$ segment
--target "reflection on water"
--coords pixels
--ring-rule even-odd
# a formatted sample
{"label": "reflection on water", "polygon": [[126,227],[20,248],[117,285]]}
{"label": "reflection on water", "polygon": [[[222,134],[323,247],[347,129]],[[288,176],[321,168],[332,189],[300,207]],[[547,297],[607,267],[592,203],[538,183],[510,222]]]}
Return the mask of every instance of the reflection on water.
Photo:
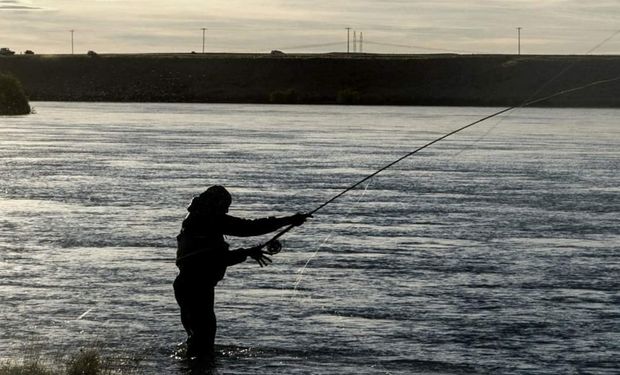
{"label": "reflection on water", "polygon": [[[620,137],[617,110],[523,109],[443,141],[373,179],[369,184],[324,208],[309,223],[285,236],[285,250],[264,270],[251,263],[231,268],[216,293],[220,351],[215,368],[225,374],[432,373],[614,373],[620,365],[619,294],[619,198]],[[27,345],[39,346],[44,353],[56,353],[97,342],[112,352],[140,354],[147,373],[183,373],[188,365],[171,357],[184,336],[170,285],[177,272],[172,261],[176,236],[188,199],[212,183],[224,184],[233,194],[233,215],[257,217],[311,210],[357,180],[428,141],[496,110],[478,108],[368,107],[64,103],[35,103],[37,115],[3,119],[0,128],[0,332],[0,358],[16,357]],[[234,247],[253,243],[231,238]]]}

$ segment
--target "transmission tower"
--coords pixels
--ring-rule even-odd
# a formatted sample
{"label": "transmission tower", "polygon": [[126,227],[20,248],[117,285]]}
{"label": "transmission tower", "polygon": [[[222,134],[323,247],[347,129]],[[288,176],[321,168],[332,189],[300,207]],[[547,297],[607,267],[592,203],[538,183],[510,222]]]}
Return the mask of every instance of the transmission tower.
{"label": "transmission tower", "polygon": [[363,34],[364,33],[360,32],[359,41],[359,52],[362,53],[363,51]]}
{"label": "transmission tower", "polygon": [[351,28],[349,27],[344,28],[347,30],[347,53],[350,53],[350,30]]}

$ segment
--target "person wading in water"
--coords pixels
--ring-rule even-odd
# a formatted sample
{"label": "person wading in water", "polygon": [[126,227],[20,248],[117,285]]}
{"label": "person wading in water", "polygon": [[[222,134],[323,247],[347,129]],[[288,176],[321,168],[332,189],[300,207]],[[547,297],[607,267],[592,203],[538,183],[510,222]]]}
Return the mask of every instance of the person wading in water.
{"label": "person wading in water", "polygon": [[229,245],[225,240],[224,235],[243,237],[262,235],[272,232],[284,226],[292,225],[297,226],[303,224],[310,215],[300,214],[279,218],[273,217],[251,220],[234,217],[227,214],[232,201],[231,196],[224,187],[215,185],[193,199],[187,209],[189,212],[183,222],[181,231],[177,238],[178,247],[176,261],[179,273],[173,284],[176,299],[180,307],[182,323],[187,333],[187,358],[212,359],[214,354],[214,343],[216,332],[216,319],[214,311],[214,288],[224,276],[227,267],[243,262],[250,256],[262,266],[272,263],[260,246],[229,250]]}

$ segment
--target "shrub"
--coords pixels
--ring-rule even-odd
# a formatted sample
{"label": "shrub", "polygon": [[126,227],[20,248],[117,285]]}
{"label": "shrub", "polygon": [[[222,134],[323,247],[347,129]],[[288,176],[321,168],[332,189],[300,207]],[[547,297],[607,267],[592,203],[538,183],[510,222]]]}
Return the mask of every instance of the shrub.
{"label": "shrub", "polygon": [[66,375],[97,375],[101,373],[102,367],[102,363],[101,358],[98,351],[93,349],[86,350],[82,350],[68,361],[67,370]]}
{"label": "shrub", "polygon": [[31,109],[21,83],[13,76],[4,74],[0,74],[0,115],[22,115],[31,113]]}
{"label": "shrub", "polygon": [[294,104],[299,102],[299,94],[293,89],[289,89],[287,90],[283,90],[275,91],[270,94],[270,102],[276,104]]}
{"label": "shrub", "polygon": [[337,96],[337,103],[342,104],[357,104],[360,102],[361,96],[359,92],[355,90],[348,88],[338,91]]}
{"label": "shrub", "polygon": [[2,48],[0,48],[0,55],[5,56],[11,56],[15,54],[16,53],[8,48],[4,47]]}

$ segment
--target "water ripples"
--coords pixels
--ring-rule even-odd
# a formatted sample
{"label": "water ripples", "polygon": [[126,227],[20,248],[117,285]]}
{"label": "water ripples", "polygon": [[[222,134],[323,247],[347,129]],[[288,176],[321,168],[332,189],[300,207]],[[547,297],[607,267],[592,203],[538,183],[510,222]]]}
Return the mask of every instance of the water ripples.
{"label": "water ripples", "polygon": [[[617,174],[620,164],[616,110],[523,109],[490,130],[483,125],[439,144],[377,176],[366,185],[321,210],[312,221],[285,237],[285,250],[265,269],[249,264],[231,268],[217,291],[219,369],[228,374],[315,374],[578,373],[611,374],[619,367],[619,256],[617,251],[620,204]],[[474,108],[280,106],[145,104],[37,103],[37,115],[8,119],[0,128],[0,311],[0,357],[18,356],[24,345],[34,344],[51,353],[98,342],[111,352],[143,354],[147,373],[182,373],[185,366],[169,357],[183,335],[171,287],[176,272],[173,261],[176,234],[190,198],[212,183],[223,184],[233,192],[233,214],[253,218],[313,209],[365,175],[447,131],[491,111]],[[257,239],[229,239],[235,248],[250,245]]]}

